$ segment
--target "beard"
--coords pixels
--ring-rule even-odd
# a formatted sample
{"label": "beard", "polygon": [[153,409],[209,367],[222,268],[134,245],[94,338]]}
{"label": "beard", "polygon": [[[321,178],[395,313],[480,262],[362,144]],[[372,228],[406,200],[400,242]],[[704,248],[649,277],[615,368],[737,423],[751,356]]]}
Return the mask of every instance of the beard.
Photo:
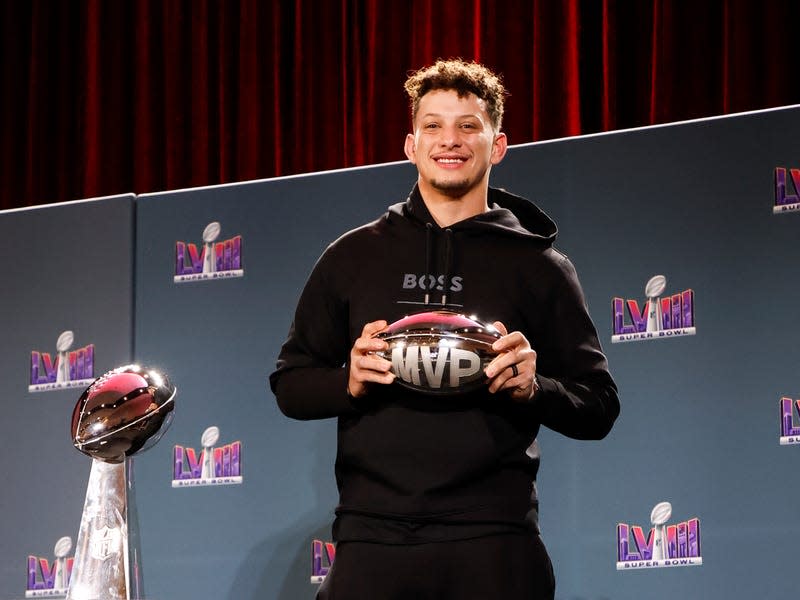
{"label": "beard", "polygon": [[430,179],[430,186],[445,195],[453,197],[461,197],[473,188],[476,184],[476,182],[469,178],[459,179],[460,180],[434,179]]}

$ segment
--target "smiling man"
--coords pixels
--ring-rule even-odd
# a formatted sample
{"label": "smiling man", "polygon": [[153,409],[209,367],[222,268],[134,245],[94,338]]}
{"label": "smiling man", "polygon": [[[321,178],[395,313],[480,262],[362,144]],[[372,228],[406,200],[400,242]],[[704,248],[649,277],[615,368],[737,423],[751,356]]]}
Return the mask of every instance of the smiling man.
{"label": "smiling man", "polygon": [[499,131],[499,125],[494,122],[488,111],[487,102],[471,92],[464,94],[453,90],[438,89],[427,92],[415,103],[413,120],[414,132],[406,137],[405,152],[410,161],[416,165],[419,173],[418,184],[420,193],[440,226],[445,226],[488,210],[487,191],[491,166],[499,163],[505,155],[507,147],[506,135]]}
{"label": "smiling man", "polygon": [[[490,170],[506,155],[507,139],[501,128],[505,91],[498,77],[482,65],[450,59],[414,73],[404,85],[411,99],[412,131],[405,139],[405,153],[418,170],[418,180],[405,202],[391,206],[382,217],[339,238],[320,257],[300,297],[290,332],[269,382],[285,415],[296,419],[338,418],[337,484],[341,495],[332,532],[337,545],[336,559],[317,596],[321,600],[551,600],[556,580],[540,534],[535,480],[540,461],[536,437],[541,425],[576,439],[601,439],[608,434],[619,412],[619,399],[571,262],[552,247],[558,229],[532,202],[489,186]],[[436,308],[474,315],[492,323],[501,335],[492,347],[498,354],[485,369],[486,384],[476,390],[452,396],[433,395],[397,384],[391,362],[380,357],[388,344],[374,335],[407,314]]]}

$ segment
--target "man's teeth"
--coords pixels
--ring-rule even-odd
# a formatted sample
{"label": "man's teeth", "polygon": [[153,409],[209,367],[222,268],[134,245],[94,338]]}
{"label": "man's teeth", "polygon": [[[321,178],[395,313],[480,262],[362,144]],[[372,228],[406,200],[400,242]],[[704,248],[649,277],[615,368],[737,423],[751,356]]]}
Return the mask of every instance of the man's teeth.
{"label": "man's teeth", "polygon": [[441,159],[437,159],[437,162],[448,164],[455,164],[463,162],[463,159],[457,158],[439,158]]}

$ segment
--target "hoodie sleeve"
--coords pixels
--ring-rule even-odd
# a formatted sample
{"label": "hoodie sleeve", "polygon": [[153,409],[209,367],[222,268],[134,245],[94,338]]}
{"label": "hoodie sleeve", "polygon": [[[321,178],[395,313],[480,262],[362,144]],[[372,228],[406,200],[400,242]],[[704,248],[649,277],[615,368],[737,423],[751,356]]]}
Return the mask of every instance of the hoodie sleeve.
{"label": "hoodie sleeve", "polygon": [[270,386],[276,397],[280,409],[288,417],[304,420],[328,418],[355,412],[355,408],[347,391],[347,362],[351,346],[346,298],[338,294],[330,280],[333,270],[330,248],[318,261],[307,282],[299,300],[293,321],[286,341],[281,348],[276,369],[269,377]]}
{"label": "hoodie sleeve", "polygon": [[540,389],[535,399],[535,406],[541,423],[551,429],[574,439],[601,439],[607,435],[620,411],[617,388],[609,372],[606,358],[602,352],[595,327],[591,320],[574,267],[566,257],[562,257],[563,279],[561,285],[557,287],[552,302],[553,310],[544,344],[536,344]]}

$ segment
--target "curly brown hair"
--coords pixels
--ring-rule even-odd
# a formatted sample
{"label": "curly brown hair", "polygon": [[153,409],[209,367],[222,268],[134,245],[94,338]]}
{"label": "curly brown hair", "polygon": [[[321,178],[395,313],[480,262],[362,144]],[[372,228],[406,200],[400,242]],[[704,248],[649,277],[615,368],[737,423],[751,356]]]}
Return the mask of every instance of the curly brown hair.
{"label": "curly brown hair", "polygon": [[406,81],[404,87],[410,99],[412,122],[415,120],[421,98],[427,93],[433,90],[455,90],[460,98],[470,93],[485,101],[487,109],[492,125],[498,132],[501,128],[506,91],[499,76],[481,64],[474,62],[467,62],[461,59],[438,60],[432,65],[412,73]]}

